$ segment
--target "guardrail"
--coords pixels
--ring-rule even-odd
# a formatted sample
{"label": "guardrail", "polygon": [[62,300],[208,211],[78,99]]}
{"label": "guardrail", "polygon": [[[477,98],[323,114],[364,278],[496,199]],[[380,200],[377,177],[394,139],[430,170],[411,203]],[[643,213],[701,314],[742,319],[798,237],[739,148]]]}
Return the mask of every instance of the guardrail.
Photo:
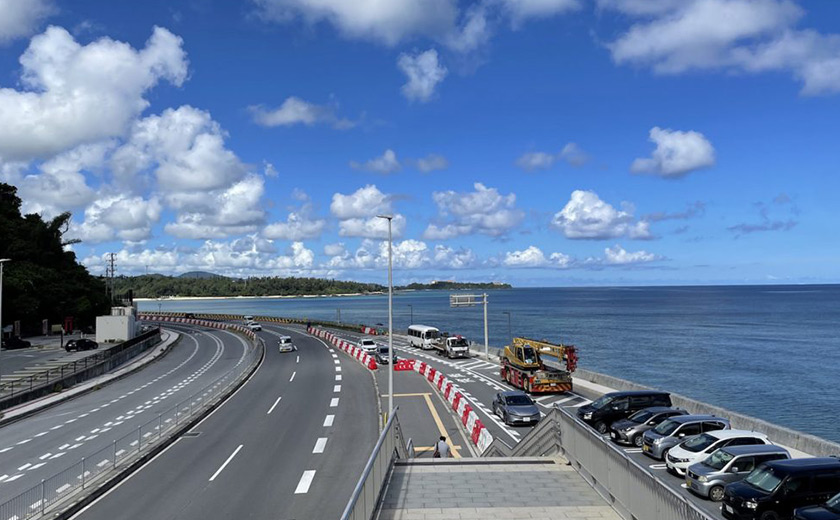
{"label": "guardrail", "polygon": [[74,493],[102,484],[126,469],[131,467],[156,448],[179,434],[197,418],[214,406],[251,373],[261,358],[265,343],[260,340],[249,345],[247,354],[230,370],[184,400],[174,405],[154,418],[90,456],[84,458],[6,502],[0,504],[0,519],[24,520],[59,511],[70,500],[76,498]]}
{"label": "guardrail", "polygon": [[160,330],[154,330],[118,344],[105,348],[83,358],[67,362],[24,377],[10,380],[0,386],[0,410],[15,406],[54,391],[55,384],[59,384],[63,388],[104,373],[149,349],[152,346],[160,342]]}
{"label": "guardrail", "polygon": [[404,440],[397,417],[398,408],[394,408],[377,442],[347,505],[340,520],[370,520],[378,507],[384,487],[393,469],[394,463],[398,458],[404,459],[409,457],[408,448]]}

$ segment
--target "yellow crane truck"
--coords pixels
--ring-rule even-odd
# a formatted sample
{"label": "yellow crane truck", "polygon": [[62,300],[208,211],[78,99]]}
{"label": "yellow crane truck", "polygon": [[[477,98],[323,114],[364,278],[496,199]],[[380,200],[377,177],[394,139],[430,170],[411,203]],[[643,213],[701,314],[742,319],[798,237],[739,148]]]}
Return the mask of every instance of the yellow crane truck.
{"label": "yellow crane truck", "polygon": [[[544,340],[540,341],[522,337],[514,337],[511,344],[505,347],[501,360],[501,378],[510,384],[531,394],[542,393],[567,392],[572,390],[572,382],[571,373],[575,370],[578,358],[575,346],[559,344],[554,344]],[[545,353],[565,362],[566,370],[562,370],[547,366],[543,362],[542,357]]]}

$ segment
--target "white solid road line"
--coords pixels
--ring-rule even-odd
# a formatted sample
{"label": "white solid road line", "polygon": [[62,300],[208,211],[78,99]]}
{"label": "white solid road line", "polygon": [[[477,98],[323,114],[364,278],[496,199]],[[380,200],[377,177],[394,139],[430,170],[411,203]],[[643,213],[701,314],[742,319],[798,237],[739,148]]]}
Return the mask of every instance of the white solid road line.
{"label": "white solid road line", "polygon": [[296,373],[297,372],[293,372],[293,373],[289,381],[292,382],[294,380]]}
{"label": "white solid road line", "polygon": [[239,445],[234,451],[215,473],[210,477],[209,481],[213,481],[224,469],[231,461],[241,449],[244,445]]}
{"label": "white solid road line", "polygon": [[304,494],[308,492],[315,475],[316,471],[314,470],[308,470],[303,473],[301,478],[295,491],[295,494]]}
{"label": "white solid road line", "polygon": [[315,454],[323,453],[327,442],[327,438],[318,438],[312,453]]}
{"label": "white solid road line", "polygon": [[282,397],[278,397],[276,401],[274,403],[270,408],[267,413],[267,414],[271,414],[272,412],[279,403]]}
{"label": "white solid road line", "polygon": [[324,427],[329,427],[333,426],[335,415],[327,415],[323,424]]}

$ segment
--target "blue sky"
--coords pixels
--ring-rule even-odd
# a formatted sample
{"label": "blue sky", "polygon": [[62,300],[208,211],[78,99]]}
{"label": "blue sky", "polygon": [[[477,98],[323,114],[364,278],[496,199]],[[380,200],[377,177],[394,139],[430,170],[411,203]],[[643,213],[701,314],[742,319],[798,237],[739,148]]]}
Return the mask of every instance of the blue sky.
{"label": "blue sky", "polygon": [[836,237],[840,120],[840,4],[783,0],[390,0],[347,3],[343,0],[159,1],[143,2],[0,0],[0,153],[0,180],[17,186],[26,211],[51,217],[65,210],[74,213],[68,236],[83,240],[72,248],[92,273],[103,273],[106,253],[117,253],[117,274],[165,273],[205,270],[232,276],[302,275],[384,282],[386,226],[376,214],[394,214],[395,281],[494,280],[537,286],[627,284],[834,283],[840,280],[840,244]]}

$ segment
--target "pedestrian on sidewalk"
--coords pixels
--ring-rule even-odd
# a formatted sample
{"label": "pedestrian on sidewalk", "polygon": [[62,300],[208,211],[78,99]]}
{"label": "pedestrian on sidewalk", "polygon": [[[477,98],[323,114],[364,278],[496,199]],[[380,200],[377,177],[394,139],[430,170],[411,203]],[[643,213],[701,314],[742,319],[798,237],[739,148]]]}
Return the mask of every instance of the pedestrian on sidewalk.
{"label": "pedestrian on sidewalk", "polygon": [[450,448],[446,441],[446,437],[442,435],[436,443],[435,448],[433,454],[433,458],[450,458]]}

